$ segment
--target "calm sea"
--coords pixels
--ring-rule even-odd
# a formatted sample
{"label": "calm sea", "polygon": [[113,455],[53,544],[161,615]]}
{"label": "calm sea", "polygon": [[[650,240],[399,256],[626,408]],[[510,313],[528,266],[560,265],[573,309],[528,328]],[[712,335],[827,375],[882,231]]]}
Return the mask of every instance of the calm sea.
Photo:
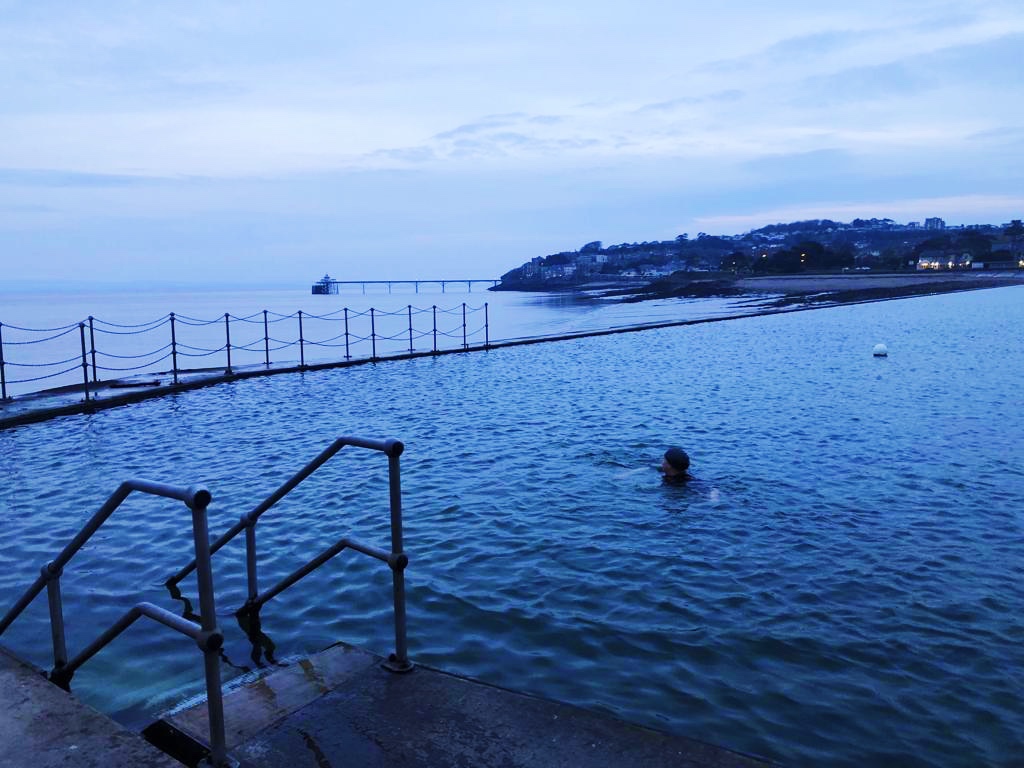
{"label": "calm sea", "polygon": [[[340,434],[403,439],[410,655],[420,662],[797,765],[969,766],[1018,764],[1024,751],[1024,552],[1023,288],[1016,287],[759,317],[459,355],[239,381],[120,408],[0,432],[0,595],[9,604],[122,479],[135,476],[212,488],[211,532],[223,531]],[[134,496],[64,572],[69,649],[79,649],[137,600],[179,609],[160,584],[189,558],[187,509]],[[268,585],[343,535],[387,545],[387,476],[380,456],[345,450],[260,520],[261,578]],[[280,660],[343,640],[383,654],[392,650],[389,572],[376,560],[342,555],[267,606],[262,625]],[[139,623],[85,666],[73,681],[77,695],[133,724],[202,688],[201,659],[193,644],[158,626]],[[243,548],[233,543],[214,558],[222,625],[227,633],[226,677],[254,665],[250,647],[230,614],[245,598]],[[45,599],[7,632],[4,642],[43,667],[49,664]],[[662,486],[654,467],[670,443],[687,448],[698,480],[687,487]],[[871,356],[880,341],[890,349],[887,359]]]}
{"label": "calm sea", "polygon": [[[442,292],[430,283],[417,293],[412,286],[349,288],[337,295],[314,296],[305,290],[86,290],[53,292],[0,290],[0,335],[8,395],[18,395],[82,382],[82,346],[91,373],[94,361],[96,378],[102,381],[167,371],[173,368],[172,337],[179,369],[226,368],[229,358],[233,369],[264,364],[291,366],[300,362],[317,363],[435,349],[450,349],[502,340],[750,312],[750,302],[711,299],[663,301],[624,304],[608,301],[582,301],[573,296],[494,292],[455,283]],[[173,329],[170,321],[171,312],[177,317]]]}

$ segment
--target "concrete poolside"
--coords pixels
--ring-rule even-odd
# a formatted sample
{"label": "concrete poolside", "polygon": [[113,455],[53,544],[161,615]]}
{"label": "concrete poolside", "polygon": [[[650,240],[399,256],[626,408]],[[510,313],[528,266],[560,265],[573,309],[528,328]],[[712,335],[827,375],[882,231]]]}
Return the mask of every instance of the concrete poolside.
{"label": "concrete poolside", "polygon": [[[425,667],[400,675],[382,669],[380,657],[340,643],[314,656],[231,683],[225,692],[228,753],[239,765],[254,768],[325,768],[347,766],[414,768],[501,766],[528,768],[598,768],[637,765],[653,768],[750,768],[771,765],[766,761],[688,738],[643,727],[566,704],[522,694]],[[0,768],[23,766],[149,766],[165,768],[182,764],[46,681],[40,674],[0,650],[0,684],[8,692],[8,705],[0,713]],[[203,756],[207,726],[205,701],[197,700],[169,714],[146,730],[149,738],[190,766]]]}

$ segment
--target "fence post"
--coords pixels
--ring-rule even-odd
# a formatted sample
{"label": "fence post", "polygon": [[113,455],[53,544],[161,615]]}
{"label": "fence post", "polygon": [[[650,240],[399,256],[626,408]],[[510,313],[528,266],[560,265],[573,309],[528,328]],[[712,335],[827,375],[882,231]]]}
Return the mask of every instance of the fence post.
{"label": "fence post", "polygon": [[170,318],[171,335],[172,361],[173,381],[176,386],[178,383],[178,366],[177,361],[176,338],[175,317],[175,313],[171,312],[169,316]]}
{"label": "fence post", "polygon": [[2,330],[3,324],[0,322],[0,397],[4,401],[8,400],[6,387],[5,364],[3,350],[3,345]]}
{"label": "fence post", "polygon": [[376,360],[375,326],[375,311],[372,306],[370,310],[371,324],[371,346],[372,350],[371,359]]}
{"label": "fence post", "polygon": [[92,379],[94,383],[98,381],[97,373],[96,352],[94,332],[94,318],[90,315],[88,318],[91,354],[92,370]]}
{"label": "fence post", "polygon": [[413,352],[413,337],[412,318],[411,305],[408,305],[408,320],[409,342],[409,353],[412,354]]}
{"label": "fence post", "polygon": [[302,318],[304,313],[300,310],[298,311],[299,329],[300,357],[300,368],[305,368],[304,351],[304,345],[303,322]]}
{"label": "fence post", "polygon": [[462,304],[462,319],[463,341],[463,349],[466,349],[468,346],[467,341],[466,308],[466,304],[464,301]]}
{"label": "fence post", "polygon": [[229,322],[229,314],[225,313],[224,318],[225,322],[226,338],[227,367],[225,372],[228,376],[232,374],[231,357],[230,327]]}
{"label": "fence post", "polygon": [[485,331],[485,349],[489,349],[489,309],[488,304],[487,302],[484,303],[485,319],[484,329]]}
{"label": "fence post", "polygon": [[269,350],[268,315],[267,310],[263,310],[264,337],[265,347],[265,367],[269,369],[270,365]]}
{"label": "fence post", "polygon": [[437,309],[436,305],[432,305],[433,315],[433,351],[435,354],[438,350],[437,345]]}
{"label": "fence post", "polygon": [[348,309],[347,306],[344,310],[344,318],[345,340],[345,359],[350,361],[349,338]]}
{"label": "fence post", "polygon": [[85,396],[85,401],[89,402],[89,377],[87,357],[85,337],[85,325],[83,321],[79,323],[81,347],[81,355],[83,375],[83,380]]}

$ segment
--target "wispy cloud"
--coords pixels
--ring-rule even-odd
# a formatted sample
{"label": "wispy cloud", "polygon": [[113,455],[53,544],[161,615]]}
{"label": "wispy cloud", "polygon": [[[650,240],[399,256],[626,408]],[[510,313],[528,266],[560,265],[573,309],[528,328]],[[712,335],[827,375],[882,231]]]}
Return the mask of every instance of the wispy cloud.
{"label": "wispy cloud", "polygon": [[730,102],[736,102],[742,99],[745,93],[741,90],[733,88],[702,96],[686,96],[646,105],[640,107],[634,111],[639,114],[648,112],[668,112],[676,110],[681,107],[689,107],[704,104]]}

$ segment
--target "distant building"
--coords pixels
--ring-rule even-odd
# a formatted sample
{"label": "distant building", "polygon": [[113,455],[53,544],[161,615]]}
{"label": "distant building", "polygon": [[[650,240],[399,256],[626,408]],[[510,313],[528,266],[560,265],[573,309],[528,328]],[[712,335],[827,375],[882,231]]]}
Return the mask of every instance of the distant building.
{"label": "distant building", "polygon": [[946,227],[946,223],[942,218],[936,217],[925,218],[924,226],[926,230],[944,230]]}

